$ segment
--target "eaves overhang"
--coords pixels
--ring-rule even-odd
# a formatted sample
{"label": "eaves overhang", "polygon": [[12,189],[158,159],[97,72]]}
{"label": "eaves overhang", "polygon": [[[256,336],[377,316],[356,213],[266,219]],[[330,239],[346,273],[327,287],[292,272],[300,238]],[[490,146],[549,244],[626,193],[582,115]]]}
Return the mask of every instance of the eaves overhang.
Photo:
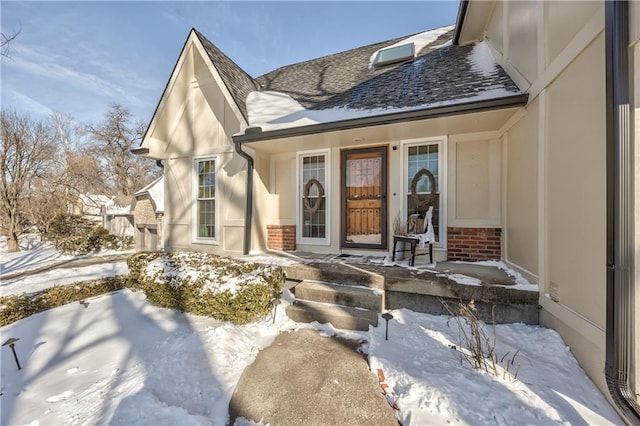
{"label": "eaves overhang", "polygon": [[457,45],[459,44],[462,31],[462,29],[467,12],[469,4],[469,0],[460,0],[459,8],[453,35],[452,44]]}
{"label": "eaves overhang", "polygon": [[149,148],[140,146],[138,147],[137,147],[130,149],[130,152],[135,155],[145,155],[149,153],[150,152]]}
{"label": "eaves overhang", "polygon": [[258,128],[248,128],[245,133],[232,136],[233,141],[240,144],[301,136],[338,131],[405,122],[473,113],[522,106],[526,105],[528,100],[528,94],[524,93],[506,97],[429,108],[403,111],[381,115],[369,116],[346,120],[335,121],[317,124],[262,131]]}

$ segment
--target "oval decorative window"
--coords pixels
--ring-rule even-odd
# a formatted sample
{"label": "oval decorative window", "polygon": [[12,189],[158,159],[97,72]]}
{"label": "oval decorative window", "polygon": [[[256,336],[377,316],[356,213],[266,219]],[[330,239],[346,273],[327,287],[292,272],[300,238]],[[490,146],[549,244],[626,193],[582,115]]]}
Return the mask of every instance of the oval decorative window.
{"label": "oval decorative window", "polygon": [[[305,184],[304,195],[304,207],[306,212],[313,213],[317,212],[320,207],[324,193],[324,189],[321,183],[316,179],[312,178]],[[311,187],[316,186],[318,193],[318,197],[314,200],[310,197]]]}
{"label": "oval decorative window", "polygon": [[[414,176],[411,182],[411,197],[414,204],[418,212],[426,211],[435,201],[437,197],[436,188],[436,183],[434,175],[427,169],[423,168]],[[427,176],[430,182],[431,191],[425,200],[420,200],[420,199],[417,193],[417,186],[418,182],[423,176]]]}

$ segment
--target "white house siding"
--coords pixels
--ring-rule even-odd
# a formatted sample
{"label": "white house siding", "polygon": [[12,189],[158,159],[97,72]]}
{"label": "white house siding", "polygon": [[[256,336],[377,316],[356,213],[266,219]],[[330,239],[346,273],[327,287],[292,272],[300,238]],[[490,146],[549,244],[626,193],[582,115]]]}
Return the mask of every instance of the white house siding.
{"label": "white house siding", "polygon": [[459,227],[477,226],[484,227],[500,227],[501,221],[501,198],[500,194],[501,182],[501,143],[495,131],[483,134],[450,135],[448,139],[449,178],[448,183],[449,192],[448,196],[449,204],[448,226]]}
{"label": "white house siding", "polygon": [[530,93],[529,104],[520,119],[504,130],[503,141],[506,150],[505,175],[505,237],[504,257],[540,283],[541,322],[559,331],[589,375],[604,390],[604,350],[606,217],[605,212],[605,88],[604,5],[598,2],[510,2],[497,5],[486,32],[490,44],[516,82]]}
{"label": "white house siding", "polygon": [[[166,186],[169,190],[165,192],[165,247],[169,250],[194,250],[222,254],[229,252],[241,252],[244,226],[246,162],[235,153],[230,135],[240,130],[240,123],[220,87],[221,82],[212,75],[202,51],[194,44],[185,53],[178,66],[167,95],[161,103],[150,140],[154,142],[150,148],[150,152],[156,152],[156,156],[164,159]],[[215,159],[216,171],[216,224],[215,241],[198,240],[193,232],[195,216],[194,187],[194,162],[200,159]]]}
{"label": "white house siding", "polygon": [[503,135],[503,148],[505,152],[504,177],[505,205],[504,223],[506,231],[504,235],[503,256],[504,260],[510,264],[518,266],[522,272],[526,272],[529,279],[537,281],[539,257],[538,248],[538,142],[538,99],[534,99],[526,109],[526,114]]}

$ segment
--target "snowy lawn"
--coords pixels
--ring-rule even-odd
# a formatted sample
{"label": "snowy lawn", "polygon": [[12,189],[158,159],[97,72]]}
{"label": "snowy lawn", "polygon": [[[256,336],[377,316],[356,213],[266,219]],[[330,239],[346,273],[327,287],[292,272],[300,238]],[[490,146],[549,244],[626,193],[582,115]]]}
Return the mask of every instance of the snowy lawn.
{"label": "snowy lawn", "polygon": [[[122,251],[106,250],[97,253],[85,255],[66,255],[55,249],[50,242],[41,242],[39,234],[22,234],[19,240],[21,251],[12,253],[7,253],[6,237],[0,237],[0,275],[20,273],[29,271],[54,264],[76,259],[83,259],[91,257],[97,257],[116,254],[128,254],[133,253],[133,250]],[[87,269],[82,269],[79,273],[86,273]],[[8,280],[2,280],[3,284]],[[7,295],[1,291],[0,294]]]}
{"label": "snowy lawn", "polygon": [[[372,374],[382,369],[389,387],[388,400],[398,406],[397,416],[403,425],[449,424],[624,424],[579,366],[557,333],[546,328],[517,324],[496,326],[498,357],[519,351],[514,363],[520,367],[516,381],[507,374],[499,378],[472,369],[453,347],[459,348],[461,338],[456,322],[447,318],[403,310],[391,311],[395,318],[389,322],[389,340],[385,341],[385,320],[367,333],[338,331],[327,325],[294,323],[284,313],[287,301],[278,307],[275,325],[270,317],[242,326],[157,307],[148,302],[143,293],[124,290],[86,300],[89,304],[73,303],[34,315],[0,329],[1,339],[19,338],[15,348],[23,368],[18,371],[9,347],[0,348],[1,361],[0,424],[73,424],[224,425],[228,416],[228,404],[242,372],[279,333],[303,327],[314,327],[326,333],[365,339],[363,351],[368,353]],[[121,274],[118,264],[61,269],[17,280],[0,288],[2,296],[11,288],[41,289],[57,284]],[[23,252],[22,256],[27,257],[35,253]]]}
{"label": "snowy lawn", "polygon": [[[496,425],[526,424],[533,425],[554,424],[589,425],[623,424],[623,422],[579,365],[559,335],[553,330],[521,324],[496,325],[498,360],[508,352],[507,360],[519,350],[509,374],[497,376],[472,369],[465,359],[451,346],[460,347],[461,337],[456,321],[446,317],[417,313],[405,309],[392,312],[395,318],[389,322],[389,340],[385,341],[384,321],[369,333],[369,354],[371,371],[381,368],[392,391],[388,396],[389,402],[397,402],[399,409],[399,420],[405,425],[459,424]],[[521,365],[514,381],[513,374],[517,365]],[[493,327],[486,327],[490,333]]]}
{"label": "snowy lawn", "polygon": [[[36,241],[34,236],[34,239],[21,239],[21,243],[22,251],[11,253],[6,252],[6,239],[0,240],[0,275],[27,271],[74,258],[74,256],[68,255],[64,255],[55,249],[50,242],[44,242]],[[23,245],[24,241],[28,246]]]}
{"label": "snowy lawn", "polygon": [[76,303],[38,314],[1,329],[2,337],[19,337],[16,349],[24,369],[18,371],[9,349],[2,347],[2,424],[139,424],[158,425],[225,424],[229,400],[244,368],[252,362],[260,349],[269,345],[280,330],[268,320],[240,327],[206,318],[193,316],[149,305],[141,292],[124,291],[87,300],[88,306]]}
{"label": "snowy lawn", "polygon": [[[275,325],[270,318],[242,326],[156,307],[148,303],[141,292],[123,291],[87,300],[89,305],[74,303],[32,316],[0,329],[3,339],[17,336],[16,350],[24,369],[18,371],[8,347],[2,348],[1,368],[2,390],[0,423],[5,424],[73,424],[224,425],[228,415],[228,403],[244,368],[254,360],[259,350],[268,346],[279,332],[312,325],[334,334],[332,327],[294,323],[285,316],[283,304],[278,309]],[[443,424],[623,424],[612,409],[578,365],[558,335],[552,330],[518,324],[497,326],[499,354],[521,349],[515,361],[521,365],[517,380],[497,378],[471,369],[449,345],[458,343],[458,332],[454,321],[447,325],[447,318],[400,310],[393,312],[395,319],[390,322],[388,342],[384,340],[384,321],[367,333],[345,333],[369,340],[363,349],[369,353],[372,371],[383,370],[391,390],[389,398],[399,406],[398,416],[404,425]]]}
{"label": "snowy lawn", "polygon": [[40,273],[24,278],[20,278],[9,280],[2,280],[0,283],[0,296],[16,295],[23,293],[32,293],[44,290],[54,285],[64,285],[82,281],[87,281],[119,275],[127,275],[129,271],[126,261],[119,261],[81,267],[62,268]]}

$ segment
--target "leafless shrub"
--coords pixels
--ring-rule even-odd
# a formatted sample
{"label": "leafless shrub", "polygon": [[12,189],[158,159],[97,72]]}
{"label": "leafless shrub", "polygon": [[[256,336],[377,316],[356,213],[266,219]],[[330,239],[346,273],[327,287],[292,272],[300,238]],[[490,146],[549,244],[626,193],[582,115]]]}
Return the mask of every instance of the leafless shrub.
{"label": "leafless shrub", "polygon": [[461,354],[471,367],[478,370],[482,370],[498,377],[515,381],[521,366],[517,365],[514,374],[512,371],[519,349],[511,357],[509,351],[499,359],[495,349],[496,337],[494,311],[492,307],[492,332],[488,333],[485,324],[478,318],[474,300],[467,303],[461,302],[455,303],[442,301],[443,305],[448,311],[450,320],[454,321],[458,327],[462,347],[451,347]]}

